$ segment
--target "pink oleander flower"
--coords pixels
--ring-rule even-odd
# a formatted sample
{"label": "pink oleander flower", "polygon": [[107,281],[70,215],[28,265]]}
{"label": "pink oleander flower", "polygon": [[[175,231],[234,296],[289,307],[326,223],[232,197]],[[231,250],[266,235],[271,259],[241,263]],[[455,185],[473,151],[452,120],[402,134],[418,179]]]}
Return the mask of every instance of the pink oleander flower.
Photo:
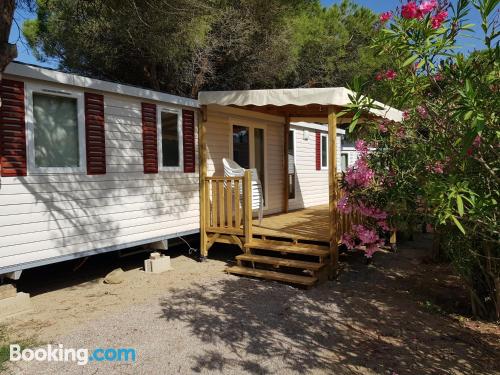
{"label": "pink oleander flower", "polygon": [[388,215],[386,212],[378,208],[365,205],[362,201],[358,205],[357,210],[364,216],[373,218],[377,220],[383,220],[387,219]]}
{"label": "pink oleander flower", "polygon": [[402,115],[403,119],[404,120],[408,120],[410,118],[410,114],[408,110],[404,110]]}
{"label": "pink oleander flower", "polygon": [[397,73],[394,70],[390,69],[386,71],[385,76],[387,80],[393,80],[397,77]]}
{"label": "pink oleander flower", "polygon": [[381,220],[377,222],[377,224],[382,230],[386,231],[390,231],[390,229],[386,220]]}
{"label": "pink oleander flower", "polygon": [[388,12],[381,13],[379,18],[381,23],[385,23],[390,20],[392,16],[392,12],[390,11],[386,11]]}
{"label": "pink oleander flower", "polygon": [[351,233],[345,233],[342,235],[341,242],[350,250],[358,248],[364,250],[366,258],[371,258],[375,252],[379,250],[384,243],[384,239],[380,238],[376,230],[377,229],[370,228],[360,224],[361,225],[353,225]]}
{"label": "pink oleander flower", "polygon": [[361,139],[359,139],[355,141],[355,150],[364,154],[368,153],[368,147],[367,143],[363,140]]}
{"label": "pink oleander flower", "polygon": [[374,253],[378,251],[383,244],[377,243],[373,244],[371,244],[366,246],[365,253],[365,257],[368,258],[372,258]]}
{"label": "pink oleander flower", "polygon": [[436,161],[435,163],[431,165],[427,165],[426,168],[427,171],[432,172],[438,174],[443,174],[444,172],[444,164],[440,161]]}
{"label": "pink oleander flower", "polygon": [[437,6],[438,5],[436,0],[426,0],[425,2],[424,0],[418,8],[419,11],[421,16],[423,16],[433,11]]}
{"label": "pink oleander flower", "polygon": [[477,135],[474,140],[473,142],[473,146],[476,148],[478,148],[481,144],[482,139],[480,135]]}
{"label": "pink oleander flower", "polygon": [[357,225],[353,225],[352,227],[357,236],[361,242],[362,245],[371,244],[371,243],[375,243],[379,240],[379,236],[378,235],[374,229],[367,228],[367,227],[361,224]]}
{"label": "pink oleander flower", "polygon": [[441,74],[442,73],[438,73],[434,75],[435,82],[436,81],[443,81],[444,78],[443,77]]}
{"label": "pink oleander flower", "polygon": [[419,17],[420,12],[415,1],[411,1],[406,4],[402,6],[401,14],[403,18],[408,19],[414,19]]}
{"label": "pink oleander flower", "polygon": [[352,206],[349,202],[348,195],[345,195],[338,201],[337,205],[339,212],[344,213],[342,214],[347,214],[351,213],[352,210]]}
{"label": "pink oleander flower", "polygon": [[443,174],[444,172],[444,165],[439,161],[438,161],[434,164],[433,169],[433,171],[438,174]]}
{"label": "pink oleander flower", "polygon": [[427,109],[423,106],[419,105],[416,109],[422,119],[427,119],[429,117]]}
{"label": "pink oleander flower", "polygon": [[385,123],[381,122],[383,123],[380,123],[378,127],[380,132],[383,133],[389,132],[387,131],[389,130]]}
{"label": "pink oleander flower", "polygon": [[400,138],[405,138],[406,136],[406,129],[405,131],[404,127],[400,126],[397,131],[396,134],[397,137]]}
{"label": "pink oleander flower", "polygon": [[345,181],[349,188],[365,188],[371,185],[373,181],[375,174],[373,170],[369,167],[364,157],[360,157],[351,168],[348,169],[345,176]]}
{"label": "pink oleander flower", "polygon": [[341,242],[350,250],[354,249],[356,245],[355,243],[355,239],[349,234],[344,233],[342,236]]}
{"label": "pink oleander flower", "polygon": [[375,229],[368,228],[363,225],[354,225],[353,230],[360,242],[359,246],[365,246],[365,255],[367,258],[371,258],[375,252],[379,250],[380,246],[384,245],[384,241],[378,235]]}
{"label": "pink oleander flower", "polygon": [[382,81],[385,77],[384,72],[378,72],[375,77],[376,80],[378,81]]}
{"label": "pink oleander flower", "polygon": [[437,15],[431,18],[431,24],[433,29],[437,29],[441,27],[442,23],[446,20],[448,16],[448,12],[446,11],[440,11]]}

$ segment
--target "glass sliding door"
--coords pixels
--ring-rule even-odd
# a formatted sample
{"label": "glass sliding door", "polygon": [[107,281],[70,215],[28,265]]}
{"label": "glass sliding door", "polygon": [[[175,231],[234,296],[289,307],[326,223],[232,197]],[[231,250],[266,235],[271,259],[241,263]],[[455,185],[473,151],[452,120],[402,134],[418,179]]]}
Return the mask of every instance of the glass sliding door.
{"label": "glass sliding door", "polygon": [[237,125],[233,125],[232,130],[232,152],[233,160],[242,167],[246,169],[255,168],[256,170],[262,186],[262,193],[265,201],[265,186],[266,182],[265,163],[265,134],[264,129],[255,127]]}
{"label": "glass sliding door", "polygon": [[264,133],[264,129],[258,128],[254,128],[254,166],[256,169],[262,186],[264,201],[265,203],[265,183],[266,185],[265,176],[265,150]]}
{"label": "glass sliding door", "polygon": [[233,128],[233,160],[242,167],[246,169],[250,168],[250,149],[249,128],[244,126],[234,125]]}
{"label": "glass sliding door", "polygon": [[289,183],[288,192],[288,199],[292,200],[295,199],[295,183],[296,179],[295,164],[295,140],[294,131],[290,130],[288,134],[288,185]]}

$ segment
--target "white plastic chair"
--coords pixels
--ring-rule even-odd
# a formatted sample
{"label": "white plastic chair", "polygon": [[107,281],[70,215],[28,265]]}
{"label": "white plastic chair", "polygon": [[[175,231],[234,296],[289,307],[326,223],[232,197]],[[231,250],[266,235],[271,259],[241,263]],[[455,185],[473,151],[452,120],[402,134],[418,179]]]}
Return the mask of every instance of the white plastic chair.
{"label": "white plastic chair", "polygon": [[[263,217],[263,199],[262,186],[256,169],[252,168],[251,170],[252,174],[252,210],[258,210],[259,223],[260,225]],[[224,175],[228,177],[243,177],[244,175],[245,169],[243,168],[234,161],[223,157]],[[241,185],[241,190],[243,188]]]}

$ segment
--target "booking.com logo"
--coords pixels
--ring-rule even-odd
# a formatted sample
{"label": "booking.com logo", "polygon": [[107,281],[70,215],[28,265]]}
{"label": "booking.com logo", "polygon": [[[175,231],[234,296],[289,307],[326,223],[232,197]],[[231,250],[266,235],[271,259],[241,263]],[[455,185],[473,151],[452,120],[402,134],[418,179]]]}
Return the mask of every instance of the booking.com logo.
{"label": "booking.com logo", "polygon": [[56,345],[49,345],[35,349],[25,349],[21,350],[21,346],[16,344],[10,344],[10,361],[17,362],[17,361],[62,362],[75,362],[79,365],[85,365],[91,362],[136,362],[136,351],[132,348],[98,348],[91,350],[84,348],[75,349],[73,348],[65,348],[62,344]]}

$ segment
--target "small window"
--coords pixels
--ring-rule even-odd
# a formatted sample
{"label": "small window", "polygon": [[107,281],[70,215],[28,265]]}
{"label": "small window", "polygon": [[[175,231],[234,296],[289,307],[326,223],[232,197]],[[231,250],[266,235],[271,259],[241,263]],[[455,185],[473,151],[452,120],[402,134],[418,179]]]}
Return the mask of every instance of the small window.
{"label": "small window", "polygon": [[327,169],[328,167],[328,135],[326,134],[321,134],[321,168],[323,169]]}
{"label": "small window", "polygon": [[161,169],[180,169],[182,164],[182,140],[181,117],[179,112],[163,110],[164,111],[160,111],[159,132],[160,136],[159,147],[159,155],[161,155],[161,159],[159,161]]}
{"label": "small window", "polygon": [[28,91],[28,144],[29,166],[31,173],[67,173],[84,171],[85,158],[84,149],[84,133],[82,117],[83,105],[80,94],[74,94],[61,91],[42,89],[34,91],[31,87]]}
{"label": "small window", "polygon": [[348,154],[346,153],[341,153],[341,170],[342,172],[346,172],[348,168]]}

